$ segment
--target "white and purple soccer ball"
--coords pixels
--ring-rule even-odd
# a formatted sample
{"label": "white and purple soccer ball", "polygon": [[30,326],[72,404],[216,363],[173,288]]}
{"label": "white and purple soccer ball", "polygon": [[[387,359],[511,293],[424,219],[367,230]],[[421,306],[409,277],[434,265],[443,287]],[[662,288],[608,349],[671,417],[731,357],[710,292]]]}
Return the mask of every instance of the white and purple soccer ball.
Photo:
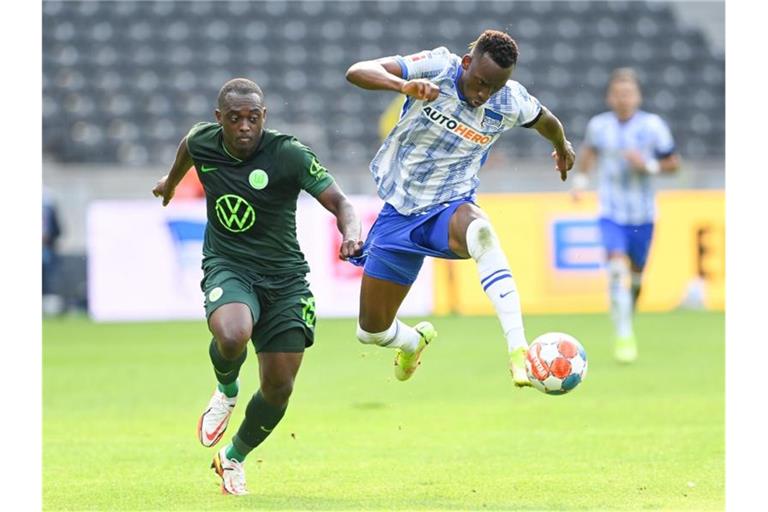
{"label": "white and purple soccer ball", "polygon": [[587,369],[587,358],[585,350],[578,340],[568,334],[557,332],[550,332],[537,337],[529,347],[526,359],[526,367],[529,380],[536,389],[550,395],[559,395],[567,393],[576,388],[586,377]]}

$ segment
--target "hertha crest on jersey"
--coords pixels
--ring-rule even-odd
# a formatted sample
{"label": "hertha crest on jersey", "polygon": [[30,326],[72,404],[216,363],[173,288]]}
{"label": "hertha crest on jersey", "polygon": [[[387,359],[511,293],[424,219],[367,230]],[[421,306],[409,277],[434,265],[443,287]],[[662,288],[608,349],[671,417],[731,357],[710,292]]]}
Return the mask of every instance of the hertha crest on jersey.
{"label": "hertha crest on jersey", "polygon": [[501,127],[503,119],[502,115],[487,108],[486,107],[482,123],[483,128],[490,129],[496,129]]}

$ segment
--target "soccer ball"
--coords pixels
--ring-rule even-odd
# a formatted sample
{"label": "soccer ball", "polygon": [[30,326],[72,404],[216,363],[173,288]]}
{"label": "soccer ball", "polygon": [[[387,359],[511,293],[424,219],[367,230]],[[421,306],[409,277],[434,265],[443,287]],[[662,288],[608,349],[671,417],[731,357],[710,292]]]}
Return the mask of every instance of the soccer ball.
{"label": "soccer ball", "polygon": [[535,388],[547,394],[554,395],[564,394],[572,390],[586,377],[587,369],[587,357],[584,348],[575,338],[567,334],[558,332],[550,332],[537,337],[530,345],[527,353],[526,362],[527,373],[530,381]]}

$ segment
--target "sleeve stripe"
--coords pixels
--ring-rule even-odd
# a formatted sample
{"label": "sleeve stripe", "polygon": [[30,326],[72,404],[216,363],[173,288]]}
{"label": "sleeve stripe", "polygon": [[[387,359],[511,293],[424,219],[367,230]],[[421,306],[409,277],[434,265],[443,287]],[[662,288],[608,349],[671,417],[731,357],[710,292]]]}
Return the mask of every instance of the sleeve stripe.
{"label": "sleeve stripe", "polygon": [[664,159],[671,156],[676,153],[676,148],[677,147],[673,146],[670,150],[661,152],[657,151],[655,153],[655,158],[659,160]]}
{"label": "sleeve stripe", "polygon": [[533,119],[528,122],[521,125],[523,127],[527,128],[531,128],[540,118],[543,114],[543,110],[540,106],[537,114]]}
{"label": "sleeve stripe", "polygon": [[399,65],[401,70],[402,77],[404,80],[408,80],[408,70],[404,59],[400,56],[395,56],[395,58]]}

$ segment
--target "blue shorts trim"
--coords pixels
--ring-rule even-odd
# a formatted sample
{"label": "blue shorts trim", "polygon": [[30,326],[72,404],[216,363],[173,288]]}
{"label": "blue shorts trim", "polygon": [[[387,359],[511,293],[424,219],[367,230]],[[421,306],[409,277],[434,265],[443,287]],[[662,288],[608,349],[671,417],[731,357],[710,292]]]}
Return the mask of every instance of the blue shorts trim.
{"label": "blue shorts trim", "polygon": [[619,252],[627,255],[635,266],[641,269],[645,268],[650,248],[653,234],[654,224],[650,223],[637,225],[629,225],[619,224],[607,218],[599,218],[599,224],[603,246],[607,254],[612,253]]}
{"label": "blue shorts trim", "polygon": [[394,207],[387,203],[383,207],[369,233],[363,247],[363,254],[359,257],[348,260],[353,264],[364,267],[364,272],[369,276],[409,286],[415,281],[423,264],[424,257],[429,256],[446,259],[463,259],[449,249],[449,225],[451,217],[458,207],[466,203],[474,203],[474,196],[440,204],[424,212],[407,216],[399,213]]}

